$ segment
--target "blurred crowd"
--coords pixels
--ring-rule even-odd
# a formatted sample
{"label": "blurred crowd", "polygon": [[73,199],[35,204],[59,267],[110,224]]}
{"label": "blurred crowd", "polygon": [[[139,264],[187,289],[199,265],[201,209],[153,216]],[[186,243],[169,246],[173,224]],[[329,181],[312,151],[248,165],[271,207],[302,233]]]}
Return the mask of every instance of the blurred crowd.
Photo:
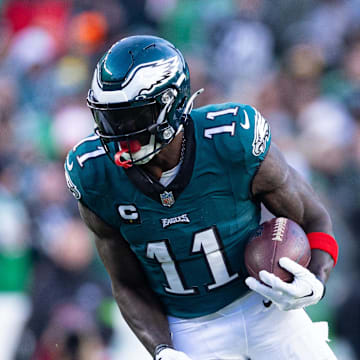
{"label": "blurred crowd", "polygon": [[197,100],[196,106],[230,101],[252,104],[271,122],[273,141],[280,146],[288,161],[312,184],[331,214],[340,248],[340,259],[327,287],[327,296],[320,304],[307,309],[314,320],[329,320],[331,344],[341,360],[360,360],[360,289],[357,285],[360,279],[360,253],[356,235],[360,228],[360,58],[360,2],[356,0],[106,0],[0,0],[0,359],[73,360],[101,360],[117,358],[126,344],[126,332],[118,323],[108,277],[94,250],[91,236],[79,218],[76,202],[66,188],[63,165],[67,151],[93,130],[93,121],[85,100],[95,64],[106,49],[117,40],[128,35],[147,34],[162,36],[174,43],[184,54],[189,64],[193,91],[203,87],[205,91]]}

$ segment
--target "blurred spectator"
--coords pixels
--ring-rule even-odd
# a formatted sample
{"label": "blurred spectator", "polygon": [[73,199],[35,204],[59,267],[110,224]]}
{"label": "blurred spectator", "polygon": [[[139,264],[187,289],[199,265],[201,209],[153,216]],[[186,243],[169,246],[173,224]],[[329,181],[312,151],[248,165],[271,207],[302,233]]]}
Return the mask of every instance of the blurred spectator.
{"label": "blurred spectator", "polygon": [[342,0],[323,0],[315,2],[312,10],[292,26],[288,31],[290,43],[295,44],[304,42],[318,47],[322,50],[327,65],[335,66],[343,50],[344,43],[344,39],[347,29],[358,22],[360,13],[358,4],[354,1]]}
{"label": "blurred spectator", "polygon": [[74,146],[79,140],[89,135],[93,130],[92,118],[90,112],[81,103],[71,103],[71,98],[68,103],[58,110],[54,115],[51,131],[52,138],[58,155],[60,158],[64,158],[70,148]]}
{"label": "blurred spectator", "polygon": [[15,68],[15,73],[17,72],[21,74],[28,72],[36,68],[47,64],[54,59],[56,52],[56,45],[54,40],[50,33],[43,28],[32,26],[31,27],[27,27],[18,32],[14,37],[8,52],[8,64]]}
{"label": "blurred spectator", "polygon": [[[237,2],[238,8],[227,18],[221,19],[212,30],[213,40],[209,65],[211,66],[215,80],[223,85],[227,95],[235,100],[239,100],[244,97],[248,96],[248,92],[256,91],[254,87],[257,79],[264,77],[270,70],[273,62],[274,40],[270,29],[263,23],[260,20],[262,9],[262,1],[246,1],[242,0]],[[246,101],[246,99],[240,101]]]}
{"label": "blurred spectator", "polygon": [[[34,274],[35,281],[32,287],[33,312],[26,328],[27,335],[42,340],[36,346],[36,350],[40,355],[35,359],[54,359],[63,358],[55,354],[45,358],[44,354],[53,351],[57,352],[64,351],[64,343],[70,334],[76,333],[76,341],[83,343],[80,338],[86,338],[86,333],[93,333],[99,344],[109,340],[107,329],[100,329],[100,324],[97,320],[97,310],[104,299],[110,295],[110,290],[107,283],[101,275],[93,276],[91,264],[94,260],[94,254],[88,231],[80,220],[64,220],[60,223],[59,219],[54,225],[58,228],[47,232],[48,239],[43,244],[47,256],[39,258]],[[22,358],[28,358],[30,349],[20,347],[19,352]],[[54,344],[59,344],[60,349],[54,349]],[[74,317],[77,313],[80,318]],[[105,337],[99,338],[100,334]]]}
{"label": "blurred spectator", "polygon": [[347,32],[344,43],[344,49],[339,60],[341,66],[337,67],[331,71],[328,72],[323,78],[322,83],[323,91],[337,98],[341,101],[346,101],[351,98],[353,92],[359,91],[360,87],[360,28],[358,24],[348,29]]}
{"label": "blurred spectator", "polygon": [[[89,68],[87,60],[85,56],[68,54],[61,57],[56,64],[54,75],[54,79],[56,96],[60,99],[61,103],[56,104],[57,108],[61,106],[66,106],[69,101],[71,104],[74,100],[73,95],[77,101],[80,93],[86,95],[89,79],[88,80]],[[83,109],[85,107],[81,104]]]}
{"label": "blurred spectator", "polygon": [[31,273],[31,260],[29,242],[29,220],[27,211],[23,204],[14,197],[3,188],[0,182],[0,212],[1,216],[0,229],[0,271],[2,275],[0,278],[0,316],[1,320],[0,333],[0,337],[1,359],[12,359],[19,342],[22,330],[30,314],[31,304],[27,295]]}
{"label": "blurred spectator", "polygon": [[25,0],[16,0],[12,1],[7,1],[4,12],[4,16],[7,21],[11,24],[11,29],[13,33],[15,33],[20,30],[25,28],[31,24],[32,20],[32,14],[33,10],[31,6],[29,1]]}
{"label": "blurred spectator", "polygon": [[94,11],[88,11],[80,13],[78,16],[73,17],[69,25],[69,33],[70,37],[69,41],[72,43],[71,47],[83,54],[87,54],[88,55],[96,51],[101,49],[104,44],[107,33],[107,25],[105,16],[98,12]]}
{"label": "blurred spectator", "polygon": [[158,13],[159,29],[161,34],[181,49],[184,53],[189,52],[197,55],[202,54],[206,51],[207,47],[211,45],[211,41],[215,34],[210,33],[211,28],[214,24],[227,18],[234,9],[232,0],[214,0],[200,1],[182,0],[177,1],[165,10],[169,11],[168,16],[161,18]]}
{"label": "blurred spectator", "polygon": [[[353,287],[346,300],[340,305],[338,310],[342,317],[339,316],[336,323],[336,330],[339,336],[348,341],[352,344],[356,359],[360,359],[360,345],[358,339],[358,335],[360,330],[359,326],[360,322],[360,293],[358,287]],[[359,281],[359,277],[351,279],[356,283]]]}
{"label": "blurred spectator", "polygon": [[104,343],[99,334],[95,322],[79,307],[70,304],[64,305],[56,309],[47,326],[41,338],[38,349],[36,351],[34,359],[39,360],[106,360],[108,358]]}
{"label": "blurred spectator", "polygon": [[303,109],[300,113],[297,119],[297,124],[299,128],[299,136],[298,143],[313,168],[323,173],[331,175],[341,173],[346,163],[346,155],[349,150],[349,145],[352,141],[354,126],[351,119],[344,106],[332,100],[324,98],[318,98]]}
{"label": "blurred spectator", "polygon": [[295,45],[287,49],[282,58],[282,65],[280,77],[282,98],[285,106],[290,112],[292,116],[296,118],[302,110],[319,96],[321,92],[319,81],[324,71],[324,59],[320,48],[304,43]]}

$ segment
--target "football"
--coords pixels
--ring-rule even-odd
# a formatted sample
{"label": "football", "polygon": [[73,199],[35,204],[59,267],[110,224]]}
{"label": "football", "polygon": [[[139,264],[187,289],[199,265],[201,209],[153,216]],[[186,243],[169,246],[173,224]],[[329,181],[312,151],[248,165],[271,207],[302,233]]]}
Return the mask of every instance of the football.
{"label": "football", "polygon": [[254,277],[259,280],[259,271],[264,270],[273,273],[284,281],[289,282],[293,281],[293,275],[281,267],[278,262],[281,257],[288,257],[306,268],[311,260],[311,251],[308,239],[303,229],[295,222],[289,219],[282,217],[277,217],[263,223],[250,238],[246,246],[244,256],[245,265],[248,271],[249,275]]}

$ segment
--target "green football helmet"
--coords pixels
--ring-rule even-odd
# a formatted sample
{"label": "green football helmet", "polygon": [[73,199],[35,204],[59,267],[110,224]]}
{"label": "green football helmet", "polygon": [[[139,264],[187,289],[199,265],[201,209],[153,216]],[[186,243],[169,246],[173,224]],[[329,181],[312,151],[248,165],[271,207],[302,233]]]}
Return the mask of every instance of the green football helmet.
{"label": "green football helmet", "polygon": [[127,168],[135,164],[144,164],[148,162],[165,146],[170,143],[181,129],[190,110],[192,102],[190,96],[190,80],[188,67],[180,51],[169,42],[161,38],[153,36],[131,36],[116,42],[104,55],[97,64],[87,99],[87,103],[91,110],[96,124],[95,131],[99,136],[106,151],[117,165]]}

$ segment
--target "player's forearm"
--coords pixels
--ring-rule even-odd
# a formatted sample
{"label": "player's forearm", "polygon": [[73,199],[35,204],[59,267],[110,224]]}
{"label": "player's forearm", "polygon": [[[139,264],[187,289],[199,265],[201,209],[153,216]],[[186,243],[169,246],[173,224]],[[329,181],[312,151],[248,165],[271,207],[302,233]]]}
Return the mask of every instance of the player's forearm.
{"label": "player's forearm", "polygon": [[308,202],[304,207],[304,212],[302,222],[302,226],[307,234],[314,232],[322,232],[333,236],[333,231],[331,219],[329,214],[325,208],[320,201],[313,201],[311,198],[311,203],[308,198],[307,201]]}
{"label": "player's forearm", "polygon": [[160,344],[172,344],[167,318],[163,310],[161,305],[152,292],[148,289],[133,289],[122,286],[113,286],[113,294],[116,301],[124,318],[132,330],[149,352],[153,354],[156,346]]}
{"label": "player's forearm", "polygon": [[311,259],[310,263],[308,267],[310,271],[314,274],[325,284],[327,281],[330,275],[330,273],[334,265],[334,261],[332,257],[326,252],[318,249],[312,249],[311,254]]}
{"label": "player's forearm", "polygon": [[[313,248],[311,252],[311,261],[308,267],[310,271],[314,274],[325,284],[330,276],[330,273],[334,265],[334,261],[332,256],[327,252],[324,251],[317,248]],[[316,233],[324,233],[333,236],[332,223],[329,215],[320,203],[317,203],[318,211],[306,220],[304,224],[304,229],[307,234]]]}

